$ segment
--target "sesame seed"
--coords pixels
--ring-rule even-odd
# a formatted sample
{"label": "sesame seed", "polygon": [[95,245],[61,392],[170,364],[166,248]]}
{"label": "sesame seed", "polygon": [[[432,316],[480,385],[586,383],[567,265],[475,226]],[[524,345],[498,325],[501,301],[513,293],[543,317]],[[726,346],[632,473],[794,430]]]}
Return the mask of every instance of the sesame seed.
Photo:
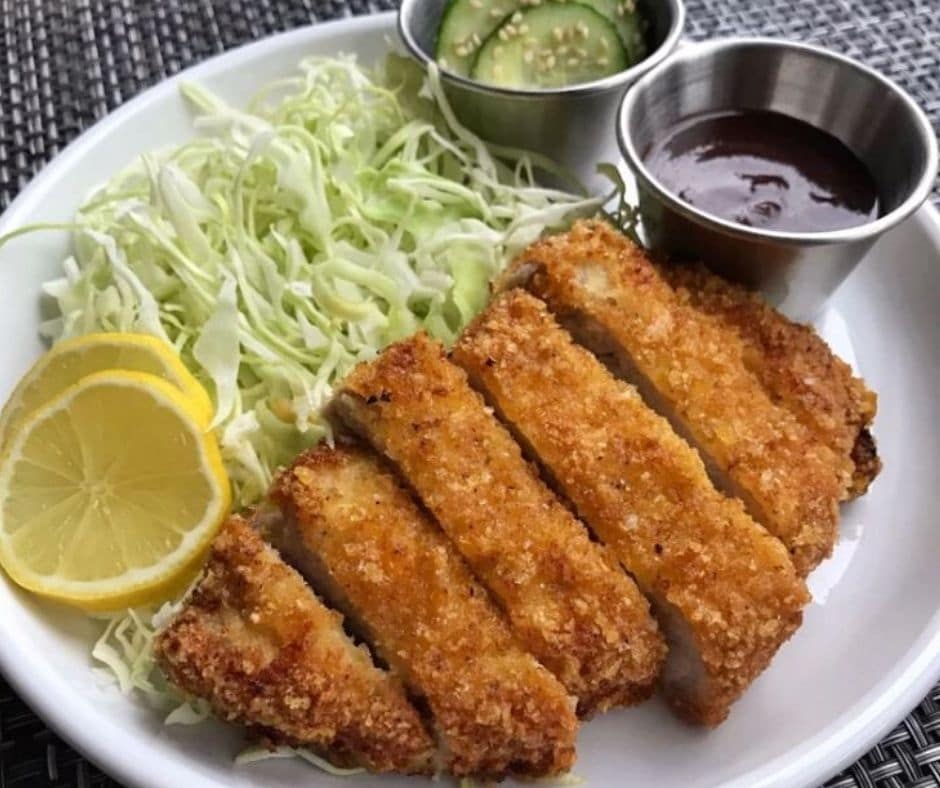
{"label": "sesame seed", "polygon": [[506,28],[501,28],[498,33],[498,38],[503,41],[508,41],[509,37],[508,32]]}
{"label": "sesame seed", "polygon": [[504,12],[500,9],[495,7],[490,10],[489,15],[491,18],[498,19],[502,18]]}
{"label": "sesame seed", "polygon": [[456,47],[455,51],[457,56],[462,58],[468,56],[470,53],[467,47],[462,45]]}
{"label": "sesame seed", "polygon": [[564,40],[564,32],[561,27],[554,27],[552,33],[552,34],[556,41],[561,42]]}
{"label": "sesame seed", "polygon": [[438,64],[443,68],[447,68],[449,64],[448,63],[447,59],[444,57],[442,57],[438,59]]}
{"label": "sesame seed", "polygon": [[526,35],[529,31],[529,27],[527,24],[523,24],[519,26],[518,31],[520,35]]}
{"label": "sesame seed", "polygon": [[610,60],[606,57],[601,57],[596,60],[596,64],[599,66],[603,67],[608,65]]}
{"label": "sesame seed", "polygon": [[472,8],[476,10],[479,10],[483,7],[482,0],[469,0],[469,3]]}
{"label": "sesame seed", "polygon": [[575,52],[580,58],[587,58],[588,54],[587,52],[588,51],[583,48],[577,48],[576,47]]}
{"label": "sesame seed", "polygon": [[578,66],[581,62],[579,58],[575,57],[570,57],[566,62],[567,66],[574,67]]}
{"label": "sesame seed", "polygon": [[564,46],[557,47],[556,50],[557,55],[563,57],[567,55],[569,51],[569,46]]}
{"label": "sesame seed", "polygon": [[525,50],[523,57],[523,61],[527,64],[531,64],[534,59],[534,52],[531,50]]}
{"label": "sesame seed", "polygon": [[550,69],[554,68],[556,64],[556,59],[553,54],[549,54],[548,58],[546,60],[546,66]]}
{"label": "sesame seed", "polygon": [[600,40],[600,44],[601,48],[605,51],[609,49],[609,43],[607,39],[605,38],[601,38]]}
{"label": "sesame seed", "polygon": [[523,15],[520,11],[516,11],[511,18],[511,21],[515,24],[519,24],[523,19]]}

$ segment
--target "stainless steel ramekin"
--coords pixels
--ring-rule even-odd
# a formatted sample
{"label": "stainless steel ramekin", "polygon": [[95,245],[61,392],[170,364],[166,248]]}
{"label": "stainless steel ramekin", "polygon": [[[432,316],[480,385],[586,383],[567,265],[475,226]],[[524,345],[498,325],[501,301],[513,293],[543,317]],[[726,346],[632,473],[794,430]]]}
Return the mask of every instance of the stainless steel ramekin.
{"label": "stainless steel ramekin", "polygon": [[[620,101],[628,86],[663,60],[677,45],[682,32],[685,14],[683,0],[638,0],[638,7],[650,26],[647,36],[650,53],[645,59],[627,70],[593,82],[555,89],[514,89],[489,86],[441,69],[441,76],[445,92],[461,122],[487,141],[543,154],[572,172],[592,191],[609,188],[610,183],[597,177],[595,166],[609,156],[611,135]],[[411,54],[424,65],[431,63],[438,29],[447,0],[402,0],[398,18],[400,35]]]}
{"label": "stainless steel ramekin", "polygon": [[[651,246],[677,257],[701,260],[720,273],[762,291],[789,316],[811,321],[880,235],[911,215],[926,200],[938,171],[937,142],[928,119],[908,95],[877,72],[843,56],[812,46],[776,40],[739,38],[689,45],[635,83],[625,95],[618,118],[618,139],[626,162],[637,178],[644,231]],[[882,206],[880,218],[862,225],[837,231],[807,233],[771,231],[744,226],[718,218],[689,205],[659,183],[642,161],[652,143],[681,119],[700,112],[744,109],[774,110],[803,120],[837,137],[866,164],[876,181]]]}

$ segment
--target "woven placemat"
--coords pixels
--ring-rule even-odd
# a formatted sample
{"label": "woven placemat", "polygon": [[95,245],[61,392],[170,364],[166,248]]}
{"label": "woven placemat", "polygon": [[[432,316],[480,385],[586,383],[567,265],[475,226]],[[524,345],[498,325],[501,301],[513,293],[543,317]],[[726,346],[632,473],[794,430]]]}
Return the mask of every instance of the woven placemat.
{"label": "woven placemat", "polygon": [[[204,58],[269,34],[322,20],[394,8],[394,0],[148,0],[0,0],[0,212],[54,155],[84,129],[142,89]],[[687,32],[696,39],[750,32],[819,43],[858,58],[896,80],[917,99],[940,131],[940,8],[935,0],[689,0]],[[55,736],[0,678],[0,788],[94,788],[117,785]],[[921,788],[940,785],[940,685],[898,727],[868,754],[828,784],[834,788]]]}

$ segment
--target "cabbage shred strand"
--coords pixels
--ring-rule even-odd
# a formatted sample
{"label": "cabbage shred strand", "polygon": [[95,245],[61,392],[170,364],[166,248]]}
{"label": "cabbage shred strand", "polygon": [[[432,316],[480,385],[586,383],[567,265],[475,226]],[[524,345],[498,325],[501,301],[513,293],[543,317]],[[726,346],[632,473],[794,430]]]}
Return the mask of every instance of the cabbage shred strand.
{"label": "cabbage shred strand", "polygon": [[53,340],[94,331],[142,331],[165,337],[213,394],[224,460],[241,506],[262,497],[275,470],[303,448],[331,435],[320,411],[336,382],[360,360],[371,358],[385,346],[422,328],[448,344],[487,300],[489,283],[514,254],[543,233],[597,207],[596,201],[533,185],[530,163],[523,158],[513,168],[495,160],[480,141],[458,124],[443,99],[435,72],[425,81],[406,60],[391,58],[381,78],[349,58],[310,58],[301,62],[298,74],[267,87],[242,110],[232,108],[197,85],[185,84],[183,92],[198,114],[194,124],[203,135],[178,147],[143,156],[95,192],[77,213],[73,256],[64,262],[64,277],[45,285],[62,313],[42,327]]}

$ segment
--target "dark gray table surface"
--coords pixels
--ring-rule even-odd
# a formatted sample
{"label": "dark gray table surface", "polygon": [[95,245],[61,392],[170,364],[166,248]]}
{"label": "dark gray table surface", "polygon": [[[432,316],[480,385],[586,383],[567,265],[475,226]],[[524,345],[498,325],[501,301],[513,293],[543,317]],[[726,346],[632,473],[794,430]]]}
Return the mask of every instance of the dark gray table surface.
{"label": "dark gray table surface", "polygon": [[[394,0],[164,0],[0,0],[0,212],[54,155],[91,124],[147,86],[209,56],[268,34],[324,20],[394,8]],[[822,44],[855,57],[895,79],[916,98],[940,130],[940,0],[688,0],[688,35],[697,38],[742,34],[764,34]],[[50,731],[0,678],[0,788],[80,787],[117,785]],[[840,788],[888,788],[940,786],[940,684],[882,742],[828,785]]]}

